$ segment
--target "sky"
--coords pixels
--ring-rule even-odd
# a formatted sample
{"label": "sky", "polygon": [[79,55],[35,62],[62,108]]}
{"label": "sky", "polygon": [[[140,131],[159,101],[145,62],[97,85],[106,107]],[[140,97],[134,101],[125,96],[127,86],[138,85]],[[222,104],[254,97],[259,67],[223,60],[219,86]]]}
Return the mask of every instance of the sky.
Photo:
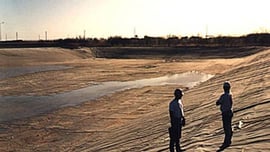
{"label": "sky", "polygon": [[203,36],[207,35],[220,36],[239,36],[251,33],[270,32],[269,0],[0,0],[0,17],[2,40],[13,40],[16,38],[15,33],[18,32],[19,39],[28,40],[32,40],[45,39],[45,31],[47,31],[48,39],[73,38],[84,35],[84,30],[86,37],[107,38],[111,36],[133,37],[136,33],[139,37],[150,36],[159,36],[166,37],[170,35],[180,36]]}

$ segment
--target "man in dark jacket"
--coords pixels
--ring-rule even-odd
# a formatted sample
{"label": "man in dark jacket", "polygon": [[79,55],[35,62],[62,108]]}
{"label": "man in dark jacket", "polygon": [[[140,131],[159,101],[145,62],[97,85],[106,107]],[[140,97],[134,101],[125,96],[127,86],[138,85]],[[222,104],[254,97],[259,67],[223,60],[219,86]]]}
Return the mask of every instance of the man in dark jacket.
{"label": "man in dark jacket", "polygon": [[174,152],[174,146],[176,147],[176,151],[178,152],[182,151],[180,147],[180,142],[182,126],[186,125],[185,124],[185,122],[183,106],[181,99],[183,95],[183,94],[182,90],[178,89],[176,89],[174,93],[175,98],[170,102],[169,106],[169,110],[171,123],[171,127],[169,128],[170,142],[170,152]]}
{"label": "man in dark jacket", "polygon": [[219,148],[224,149],[230,146],[231,142],[232,134],[232,126],[231,128],[232,119],[233,115],[232,108],[233,103],[232,96],[230,93],[230,90],[231,86],[229,82],[225,82],[223,85],[224,92],[217,101],[216,104],[217,106],[220,105],[220,109],[222,113],[222,117],[223,125],[225,136],[224,141],[221,147]]}

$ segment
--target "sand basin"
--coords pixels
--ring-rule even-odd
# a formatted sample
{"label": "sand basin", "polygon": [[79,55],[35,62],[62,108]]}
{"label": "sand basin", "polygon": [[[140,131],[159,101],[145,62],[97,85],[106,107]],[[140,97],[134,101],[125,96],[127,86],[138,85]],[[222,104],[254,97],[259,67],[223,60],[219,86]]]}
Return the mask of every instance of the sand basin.
{"label": "sand basin", "polygon": [[[227,80],[231,81],[235,115],[233,119],[233,126],[239,125],[239,120],[243,122],[241,129],[234,128],[233,143],[226,151],[270,151],[269,132],[270,121],[269,116],[270,82],[269,78],[270,56],[270,49],[250,56],[233,59],[207,59],[199,60],[197,56],[187,60],[185,56],[173,57],[174,61],[134,59],[125,60],[119,59],[80,59],[73,55],[74,51],[54,49],[50,50],[16,51],[7,51],[0,56],[1,66],[6,67],[42,65],[43,64],[72,65],[73,69],[29,74],[0,81],[0,100],[8,96],[17,96],[22,99],[19,95],[44,96],[44,98],[65,92],[69,93],[80,88],[100,85],[100,82],[117,81],[123,82],[160,77],[168,75],[193,71],[214,74],[215,76],[207,81],[187,90],[183,99],[186,118],[186,125],[183,129],[181,144],[186,151],[216,151],[223,141],[224,137],[220,111],[215,103],[222,92],[222,83]],[[0,122],[0,151],[73,151],[77,152],[92,151],[168,151],[169,138],[167,130],[170,124],[169,120],[168,105],[173,97],[173,90],[178,87],[183,87],[179,84],[173,85],[148,86],[141,88],[128,89],[100,97],[94,100],[88,100],[76,106],[71,106],[32,117],[16,121]],[[14,98],[14,102],[21,102],[16,105],[4,103],[1,110],[10,108],[19,111],[28,106],[25,101]],[[43,101],[28,101],[33,109],[40,110],[48,100]],[[240,55],[238,51],[229,52],[218,49],[220,53],[229,54],[236,56]],[[33,102],[38,102],[39,109]]]}
{"label": "sand basin", "polygon": [[1,106],[0,113],[0,121],[7,121],[29,117],[48,112],[55,110],[59,108],[70,106],[75,106],[83,102],[96,99],[102,96],[111,94],[117,92],[135,88],[141,88],[147,86],[173,85],[185,86],[190,88],[213,77],[215,75],[201,73],[197,72],[188,72],[186,73],[170,75],[161,77],[148,79],[144,79],[133,81],[128,81],[122,82],[118,81],[114,81],[99,83],[83,88],[75,90],[68,92],[56,94],[52,94],[47,96],[0,96],[0,102]]}

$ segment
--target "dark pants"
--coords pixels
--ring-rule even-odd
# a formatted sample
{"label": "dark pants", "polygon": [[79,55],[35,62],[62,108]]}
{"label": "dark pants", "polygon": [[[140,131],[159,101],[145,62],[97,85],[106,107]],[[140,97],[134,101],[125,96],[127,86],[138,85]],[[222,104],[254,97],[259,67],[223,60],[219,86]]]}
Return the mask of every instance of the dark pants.
{"label": "dark pants", "polygon": [[176,148],[176,152],[180,152],[181,151],[180,144],[181,132],[182,126],[180,122],[181,122],[180,120],[176,120],[176,121],[172,123],[172,125],[169,129],[170,142],[169,149],[170,147],[170,152],[174,152],[174,145]]}
{"label": "dark pants", "polygon": [[231,143],[232,133],[233,135],[232,131],[232,127],[231,126],[233,114],[232,111],[230,111],[222,113],[222,117],[224,132],[225,134],[224,143],[222,144],[226,145],[230,145]]}

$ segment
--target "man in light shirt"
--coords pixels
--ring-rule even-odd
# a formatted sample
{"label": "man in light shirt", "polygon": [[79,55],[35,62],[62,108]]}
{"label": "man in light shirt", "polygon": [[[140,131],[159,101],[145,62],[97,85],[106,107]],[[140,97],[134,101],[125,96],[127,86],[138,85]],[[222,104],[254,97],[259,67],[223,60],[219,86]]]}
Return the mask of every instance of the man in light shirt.
{"label": "man in light shirt", "polygon": [[174,152],[174,146],[176,147],[176,151],[179,152],[183,150],[180,147],[180,142],[182,126],[186,125],[185,124],[185,122],[183,106],[181,99],[183,95],[183,94],[182,90],[178,89],[177,88],[174,92],[174,94],[175,98],[170,102],[169,106],[169,110],[171,123],[171,127],[169,128],[170,142],[170,152]]}

